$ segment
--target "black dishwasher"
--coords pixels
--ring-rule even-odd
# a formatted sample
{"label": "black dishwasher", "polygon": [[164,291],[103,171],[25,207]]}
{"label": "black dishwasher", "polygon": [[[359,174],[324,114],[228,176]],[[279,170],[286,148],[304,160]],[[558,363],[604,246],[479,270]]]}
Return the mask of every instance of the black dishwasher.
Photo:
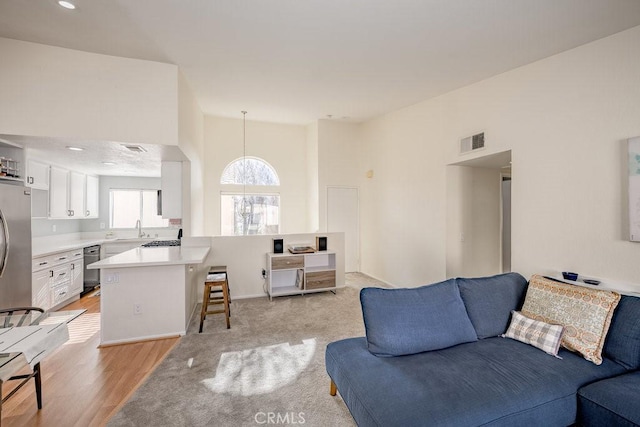
{"label": "black dishwasher", "polygon": [[100,269],[87,269],[87,266],[92,263],[96,262],[100,260],[100,245],[93,246],[84,248],[84,288],[82,294],[83,295],[91,291],[100,284]]}

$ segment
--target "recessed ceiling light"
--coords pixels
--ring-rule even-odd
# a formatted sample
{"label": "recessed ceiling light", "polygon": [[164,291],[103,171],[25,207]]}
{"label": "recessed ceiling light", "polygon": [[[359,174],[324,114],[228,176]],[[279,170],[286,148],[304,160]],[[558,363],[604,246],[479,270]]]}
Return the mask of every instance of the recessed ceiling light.
{"label": "recessed ceiling light", "polygon": [[72,146],[67,146],[66,148],[73,151],[84,151],[84,148]]}
{"label": "recessed ceiling light", "polygon": [[115,162],[103,161],[102,164],[109,166],[113,166],[117,164]]}
{"label": "recessed ceiling light", "polygon": [[59,5],[67,9],[73,10],[77,7],[72,3],[68,1],[61,0],[57,2]]}

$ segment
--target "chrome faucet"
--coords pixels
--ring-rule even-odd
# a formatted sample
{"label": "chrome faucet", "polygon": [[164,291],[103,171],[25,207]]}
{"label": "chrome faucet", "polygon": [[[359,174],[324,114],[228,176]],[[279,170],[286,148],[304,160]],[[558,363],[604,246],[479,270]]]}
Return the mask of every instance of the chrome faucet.
{"label": "chrome faucet", "polygon": [[138,230],[138,238],[140,238],[144,237],[144,233],[142,232],[141,225],[141,221],[139,218],[136,222],[136,227]]}

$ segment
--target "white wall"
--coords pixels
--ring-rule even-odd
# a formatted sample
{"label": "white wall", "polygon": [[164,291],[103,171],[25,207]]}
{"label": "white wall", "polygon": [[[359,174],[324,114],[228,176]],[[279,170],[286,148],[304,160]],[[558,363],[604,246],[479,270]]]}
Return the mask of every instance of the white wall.
{"label": "white wall", "polygon": [[[281,201],[280,234],[309,231],[307,208],[307,145],[306,141],[307,129],[303,126],[258,122],[246,120],[246,144],[247,156],[253,156],[262,158],[275,168],[280,178],[280,186],[279,190]],[[220,235],[220,194],[223,189],[220,184],[221,173],[230,162],[243,156],[243,132],[242,119],[230,119],[210,116],[206,116],[204,130],[204,155],[205,173],[204,191],[205,225],[204,230],[206,235]],[[247,187],[247,192],[251,191],[252,187]]]}
{"label": "white wall", "polygon": [[307,223],[309,231],[319,231],[319,166],[318,143],[318,120],[307,126],[307,134],[306,138],[307,148],[307,201]]}
{"label": "white wall", "polygon": [[375,178],[364,182],[361,200],[362,211],[363,271],[397,285],[417,285],[445,279],[446,237],[446,165],[459,162],[458,139],[485,130],[487,155],[512,149],[512,269],[526,275],[568,270],[590,275],[638,283],[640,276],[640,245],[628,242],[624,234],[625,186],[624,140],[640,133],[640,26],[517,69],[373,120],[363,126],[362,160],[364,169],[375,169]]}
{"label": "white wall", "polygon": [[2,62],[0,69],[0,133],[19,135],[77,138],[171,145],[177,145],[178,132],[177,67],[173,65],[90,53],[20,41],[0,38],[0,55]]}
{"label": "white wall", "polygon": [[178,77],[178,112],[179,132],[178,139],[180,148],[190,161],[183,163],[183,217],[182,221],[185,235],[202,235],[204,231],[204,179],[203,170],[204,148],[204,118],[196,99],[183,74],[179,72]]}
{"label": "white wall", "polygon": [[[434,102],[428,102],[408,109],[397,111],[363,125],[360,165],[361,171],[360,211],[361,233],[361,271],[396,286],[413,286],[438,281],[445,277],[446,253],[446,180],[445,165],[446,141],[442,136],[442,106]],[[365,178],[364,173],[369,170],[373,170],[373,178]]]}
{"label": "white wall", "polygon": [[359,125],[324,119],[318,121],[318,160],[318,198],[319,230],[327,230],[327,186],[338,186],[359,187],[360,171],[357,167],[360,130]]}

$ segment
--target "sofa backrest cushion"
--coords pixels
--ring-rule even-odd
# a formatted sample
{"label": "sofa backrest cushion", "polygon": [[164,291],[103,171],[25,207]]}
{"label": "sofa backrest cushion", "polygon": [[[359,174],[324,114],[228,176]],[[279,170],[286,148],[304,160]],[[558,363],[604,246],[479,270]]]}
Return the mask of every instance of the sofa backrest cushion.
{"label": "sofa backrest cushion", "polygon": [[463,302],[479,339],[498,336],[504,333],[508,328],[512,310],[519,310],[523,302],[527,287],[527,280],[518,273],[507,273],[489,277],[475,278],[460,278],[456,279]]}
{"label": "sofa backrest cushion", "polygon": [[530,280],[525,299],[521,312],[528,317],[548,323],[564,325],[565,329],[561,345],[569,350],[579,352],[586,359],[598,365],[602,363],[602,352],[613,315],[621,297],[619,293],[603,289],[594,289],[563,282],[550,278],[537,275],[533,275]]}
{"label": "sofa backrest cushion", "polygon": [[614,313],[605,343],[603,351],[604,356],[611,359],[630,370],[635,370],[640,369],[640,298],[631,296],[623,295]]}
{"label": "sofa backrest cushion", "polygon": [[365,288],[361,290],[360,296],[369,352],[377,356],[388,357],[405,355],[440,349],[477,340],[477,336],[467,313],[454,278],[444,282],[416,288],[398,289]]}

